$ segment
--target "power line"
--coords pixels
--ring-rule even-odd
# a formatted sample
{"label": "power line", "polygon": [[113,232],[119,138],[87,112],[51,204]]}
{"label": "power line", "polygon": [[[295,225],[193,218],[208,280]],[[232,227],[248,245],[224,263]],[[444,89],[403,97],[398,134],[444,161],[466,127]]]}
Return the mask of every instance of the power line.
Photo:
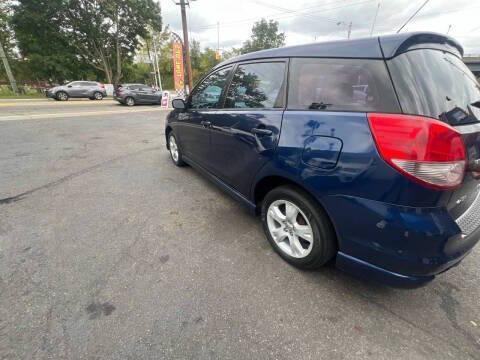
{"label": "power line", "polygon": [[422,9],[430,0],[426,0],[405,23],[398,29],[396,33],[398,33],[414,18]]}
{"label": "power line", "polygon": [[[283,19],[298,16],[310,16],[310,14],[315,13],[334,10],[347,7],[348,6],[354,6],[359,5],[370,2],[374,1],[376,0],[364,0],[359,2],[351,3],[336,7],[324,9],[323,8],[319,9],[318,6],[309,8],[305,8],[300,10],[291,10],[290,14],[284,15],[280,14],[268,16],[260,16],[238,20],[223,24],[220,24],[224,27],[228,26],[232,26],[243,23],[246,23],[263,18],[270,19]],[[218,25],[215,23],[193,29],[196,30],[204,30],[214,28]],[[321,16],[321,19],[337,24],[336,23],[340,20]],[[309,11],[309,13],[303,13],[306,11],[313,8],[318,9],[314,11]],[[283,13],[287,13],[285,10]]]}

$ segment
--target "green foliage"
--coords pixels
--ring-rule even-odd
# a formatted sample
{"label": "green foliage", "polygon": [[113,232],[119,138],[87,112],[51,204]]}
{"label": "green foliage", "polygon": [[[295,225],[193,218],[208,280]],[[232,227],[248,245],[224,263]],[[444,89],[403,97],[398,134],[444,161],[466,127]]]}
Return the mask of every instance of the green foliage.
{"label": "green foliage", "polygon": [[21,54],[32,67],[33,72],[40,78],[56,82],[62,82],[67,79],[81,79],[93,76],[100,80],[117,83],[122,79],[124,67],[131,63],[142,38],[148,37],[149,29],[161,30],[160,6],[153,0],[18,0],[13,7],[14,12],[12,22]]}
{"label": "green foliage", "polygon": [[194,39],[191,43],[191,47],[190,49],[192,66],[193,80],[194,84],[196,83],[212,69],[216,65],[221,61],[216,59],[216,51],[212,49],[207,47],[202,51],[200,47],[200,43]]}
{"label": "green foliage", "polygon": [[161,23],[160,8],[157,2],[150,0],[115,0],[103,1],[81,0],[67,0],[67,7],[64,11],[66,21],[63,28],[64,35],[77,50],[80,55],[87,63],[104,72],[108,81],[117,84],[122,78],[122,65],[124,60],[131,61],[140,43],[140,38],[147,38],[149,29],[161,31]]}
{"label": "green foliage", "polygon": [[3,46],[4,50],[6,54],[10,59],[13,58],[14,38],[14,34],[12,29],[10,25],[12,13],[11,10],[11,5],[9,1],[5,0],[2,2],[0,2],[0,42]]}
{"label": "green foliage", "polygon": [[[11,24],[14,30],[18,46],[23,62],[23,69],[27,68],[35,75],[31,80],[37,79],[48,80],[54,83],[62,83],[67,80],[85,78],[90,68],[81,61],[74,48],[60,30],[64,20],[60,14],[66,2],[62,0],[20,0],[13,7],[14,12],[11,20]],[[19,67],[13,64],[14,70]]]}
{"label": "green foliage", "polygon": [[264,18],[260,21],[255,23],[252,29],[252,33],[251,38],[244,43],[241,49],[240,48],[241,53],[246,53],[266,49],[281,47],[285,45],[285,33],[279,33],[278,22],[271,20],[267,22]]}
{"label": "green foliage", "polygon": [[28,86],[19,86],[19,94],[15,94],[10,87],[11,86],[4,85],[0,85],[0,98],[7,98],[28,97],[44,97],[44,94],[43,94],[39,91]]}

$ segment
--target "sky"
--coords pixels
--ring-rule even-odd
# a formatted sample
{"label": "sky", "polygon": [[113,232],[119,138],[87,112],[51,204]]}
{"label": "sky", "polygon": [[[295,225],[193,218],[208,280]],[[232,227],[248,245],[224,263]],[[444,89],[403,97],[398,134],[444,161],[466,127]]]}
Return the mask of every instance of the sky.
{"label": "sky", "polygon": [[[352,23],[351,38],[369,37],[377,9],[378,13],[372,35],[395,33],[426,0],[196,0],[190,2],[190,7],[186,9],[190,32],[190,37],[200,42],[201,47],[217,48],[217,22],[219,26],[220,50],[227,50],[239,46],[250,37],[252,25],[262,18],[278,21],[280,30],[286,34],[286,45],[292,45],[348,38],[348,23]],[[425,6],[401,32],[430,31],[446,33],[458,40],[463,46],[466,54],[480,54],[480,0],[430,0]],[[182,34],[181,25],[180,7],[174,4],[176,0],[159,0],[161,6],[164,26],[169,25],[172,31]]]}

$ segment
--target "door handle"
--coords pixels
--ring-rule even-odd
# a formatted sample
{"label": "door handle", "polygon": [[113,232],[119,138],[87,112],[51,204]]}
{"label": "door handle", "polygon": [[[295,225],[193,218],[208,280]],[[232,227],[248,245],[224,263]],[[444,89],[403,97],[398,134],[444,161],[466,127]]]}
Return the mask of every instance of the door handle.
{"label": "door handle", "polygon": [[201,121],[200,124],[205,127],[207,127],[205,128],[211,127],[211,122],[209,121]]}
{"label": "door handle", "polygon": [[253,128],[252,130],[251,128],[251,133],[255,134],[256,135],[262,135],[269,136],[273,134],[274,133],[270,130],[262,128]]}

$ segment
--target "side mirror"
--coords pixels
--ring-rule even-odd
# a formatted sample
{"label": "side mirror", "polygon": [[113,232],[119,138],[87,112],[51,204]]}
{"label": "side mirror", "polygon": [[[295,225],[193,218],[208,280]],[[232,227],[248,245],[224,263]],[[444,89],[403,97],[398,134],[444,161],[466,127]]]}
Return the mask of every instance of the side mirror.
{"label": "side mirror", "polygon": [[179,109],[183,110],[187,108],[185,101],[183,99],[179,99],[179,98],[177,99],[173,99],[172,104],[173,108],[175,109]]}

